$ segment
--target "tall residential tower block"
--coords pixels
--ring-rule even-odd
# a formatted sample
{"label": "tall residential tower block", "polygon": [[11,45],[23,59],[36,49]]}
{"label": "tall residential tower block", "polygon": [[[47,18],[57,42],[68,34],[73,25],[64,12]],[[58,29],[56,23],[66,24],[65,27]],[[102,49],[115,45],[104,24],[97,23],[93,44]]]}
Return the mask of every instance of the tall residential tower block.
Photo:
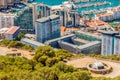
{"label": "tall residential tower block", "polygon": [[115,39],[115,35],[119,35],[119,33],[115,31],[105,31],[107,32],[103,32],[102,35],[102,46],[101,50],[102,48],[101,54],[102,52],[102,55],[106,56],[110,56],[116,53],[114,51],[115,49],[114,48],[115,44],[113,43],[119,43],[114,41],[117,41]]}
{"label": "tall residential tower block", "polygon": [[50,16],[41,18],[36,21],[36,30],[35,28],[36,32],[36,37],[37,41],[44,43],[45,41],[56,38],[60,37],[60,17],[57,15],[52,15]]}

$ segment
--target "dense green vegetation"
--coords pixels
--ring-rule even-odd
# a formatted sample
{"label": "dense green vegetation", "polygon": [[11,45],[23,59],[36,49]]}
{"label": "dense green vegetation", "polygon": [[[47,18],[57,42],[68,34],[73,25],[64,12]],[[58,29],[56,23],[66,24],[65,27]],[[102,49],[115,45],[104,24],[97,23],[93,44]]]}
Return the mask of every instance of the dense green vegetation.
{"label": "dense green vegetation", "polygon": [[[23,57],[14,57],[4,56],[0,56],[0,80],[119,80],[120,78],[120,77],[112,78],[114,79],[101,77],[100,78],[96,78],[91,76],[89,72],[85,70],[81,70],[73,67],[73,66],[66,65],[63,61],[66,59],[69,59],[71,57],[77,57],[75,56],[69,52],[65,50],[60,49],[58,50],[54,50],[52,47],[48,46],[42,46],[44,47],[39,47],[35,50],[35,54],[33,59],[31,60],[29,60]],[[0,46],[4,46],[16,48],[22,48],[26,49],[23,47],[28,46],[16,41],[2,40],[0,44]],[[94,57],[103,58],[105,58],[99,55],[91,54],[90,56]],[[76,56],[84,56],[84,54],[80,54]],[[30,48],[25,48],[28,49]],[[116,57],[118,56],[113,56]]]}
{"label": "dense green vegetation", "polygon": [[98,58],[111,60],[120,61],[120,56],[118,55],[105,56],[103,56],[99,54],[91,54],[88,56]]}
{"label": "dense green vegetation", "polygon": [[16,39],[17,40],[21,40],[24,36],[26,33],[27,32],[21,32]]}
{"label": "dense green vegetation", "polygon": [[34,47],[33,46],[24,44],[19,41],[13,41],[4,39],[0,42],[0,46],[4,46],[10,48],[17,48],[27,50],[29,51],[33,51],[34,49]]}
{"label": "dense green vegetation", "polygon": [[113,79],[101,77],[102,78],[96,78],[92,77],[88,71],[77,69],[71,66],[65,64],[63,61],[65,59],[74,56],[71,53],[65,50],[57,50],[55,51],[52,47],[46,46],[42,47],[40,47],[36,49],[36,53],[33,59],[31,60],[25,59],[27,58],[17,57],[1,56],[0,57],[0,80],[119,80],[119,77]]}
{"label": "dense green vegetation", "polygon": [[74,56],[72,54],[65,50],[59,50],[55,51],[52,47],[46,46],[43,47],[38,47],[40,48],[36,49],[36,53],[33,59],[34,60],[29,60],[25,58],[16,57],[0,56],[0,80],[87,80],[91,79],[90,73],[87,71],[83,71],[75,68],[71,66],[69,66],[62,62],[62,60],[68,57]]}

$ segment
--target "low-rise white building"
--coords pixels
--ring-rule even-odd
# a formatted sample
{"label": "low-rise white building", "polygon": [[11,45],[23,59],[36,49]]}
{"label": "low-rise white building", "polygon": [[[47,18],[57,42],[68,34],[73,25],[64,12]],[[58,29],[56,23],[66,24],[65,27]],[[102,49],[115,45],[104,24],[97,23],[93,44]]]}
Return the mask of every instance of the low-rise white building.
{"label": "low-rise white building", "polygon": [[0,39],[6,38],[5,37],[5,32],[7,32],[9,28],[4,28],[0,29]]}
{"label": "low-rise white building", "polygon": [[17,38],[20,30],[20,27],[14,26],[13,26],[10,28],[9,29],[5,34],[5,38],[9,40],[12,40]]}

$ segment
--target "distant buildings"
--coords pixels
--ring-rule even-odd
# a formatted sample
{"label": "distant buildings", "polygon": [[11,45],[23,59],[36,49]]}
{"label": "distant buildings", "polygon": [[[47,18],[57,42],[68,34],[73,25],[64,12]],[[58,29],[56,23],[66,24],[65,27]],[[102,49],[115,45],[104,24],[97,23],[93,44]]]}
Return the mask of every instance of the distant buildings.
{"label": "distant buildings", "polygon": [[115,54],[120,54],[120,52],[117,51],[120,50],[119,43],[119,36],[115,36],[120,34],[118,32],[110,31],[106,32],[108,31],[102,33],[102,49],[101,47],[102,51],[101,49],[101,54],[105,56],[109,56]]}
{"label": "distant buildings", "polygon": [[60,17],[57,15],[52,15],[50,16],[41,18],[36,21],[36,30],[35,28],[36,34],[36,40],[43,43],[48,40],[60,37]]}
{"label": "distant buildings", "polygon": [[9,27],[14,25],[14,19],[15,15],[9,13],[5,14],[7,13],[0,13],[0,29],[3,28],[9,28]]}
{"label": "distant buildings", "polygon": [[33,30],[34,29],[33,24],[33,15],[32,17],[33,14],[32,7],[29,7],[22,3],[13,3],[15,4],[10,4],[13,6],[9,6],[6,8],[7,7],[1,8],[0,9],[0,28],[8,27],[11,26],[15,26],[13,25],[17,26],[21,26],[19,27],[23,30]]}
{"label": "distant buildings", "polygon": [[107,12],[108,13],[100,14],[95,15],[101,20],[106,21],[110,21],[118,19],[120,19],[120,7],[114,7],[116,8],[108,9]]}
{"label": "distant buildings", "polygon": [[70,1],[66,2],[68,1],[65,2],[61,5],[56,6],[52,6],[51,9],[52,14],[56,14],[60,16],[61,24],[61,26],[70,27],[77,27],[79,25],[80,15],[79,15],[77,6],[75,6],[73,2],[68,2]]}
{"label": "distant buildings", "polygon": [[4,28],[0,29],[0,39],[6,38],[5,37],[5,32],[7,32],[9,28]]}
{"label": "distant buildings", "polygon": [[32,3],[32,12],[33,16],[32,14],[33,18],[33,27],[36,27],[36,24],[35,23],[37,19],[44,17],[50,16],[51,14],[51,7],[47,5],[41,3],[37,4],[39,3]]}
{"label": "distant buildings", "polygon": [[105,30],[109,28],[110,28],[108,23],[98,19],[92,18],[94,19],[87,20],[85,24],[86,24],[87,27],[85,28],[88,30]]}
{"label": "distant buildings", "polygon": [[0,0],[0,7],[4,7],[11,3],[12,3],[16,0]]}
{"label": "distant buildings", "polygon": [[20,27],[14,26],[12,27],[6,32],[5,33],[5,38],[9,40],[12,40],[17,38],[20,31]]}
{"label": "distant buildings", "polygon": [[79,54],[80,53],[88,54],[92,53],[96,53],[97,54],[101,53],[101,37],[95,35],[90,33],[79,31],[75,31],[74,33],[76,34],[72,34],[61,37],[55,39],[49,40],[44,43],[47,45],[49,45],[55,48],[58,48],[67,50],[73,53]]}

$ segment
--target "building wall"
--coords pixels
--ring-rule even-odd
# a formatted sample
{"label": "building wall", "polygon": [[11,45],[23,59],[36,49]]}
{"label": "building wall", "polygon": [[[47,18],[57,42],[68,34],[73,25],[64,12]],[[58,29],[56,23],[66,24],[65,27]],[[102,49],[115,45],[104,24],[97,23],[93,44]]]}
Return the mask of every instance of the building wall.
{"label": "building wall", "polygon": [[51,10],[49,6],[44,5],[42,6],[38,6],[40,7],[39,18],[50,16],[51,12]]}
{"label": "building wall", "polygon": [[4,7],[11,3],[12,3],[16,0],[0,0],[0,7]]}
{"label": "building wall", "polygon": [[14,19],[14,25],[16,26],[20,26],[21,29],[26,30],[33,30],[34,29],[33,24],[33,14],[32,16],[33,13],[32,8],[26,8],[26,9],[21,12],[23,13],[19,13]]}
{"label": "building wall", "polygon": [[38,41],[43,43],[48,40],[60,37],[60,19],[58,18],[53,20],[47,21],[42,23],[36,22],[36,36],[37,38],[36,37],[37,41]]}
{"label": "building wall", "polygon": [[14,34],[5,34],[5,38],[9,40],[12,40],[17,38],[19,34],[20,30],[19,28]]}
{"label": "building wall", "polygon": [[13,40],[13,35],[11,34],[5,34],[5,38],[9,40]]}
{"label": "building wall", "polygon": [[13,39],[16,39],[18,36],[20,32],[20,29],[18,29],[13,35]]}
{"label": "building wall", "polygon": [[114,54],[119,55],[120,55],[120,38],[115,38],[114,45]]}
{"label": "building wall", "polygon": [[7,0],[0,0],[0,7],[3,7],[7,5]]}
{"label": "building wall", "polygon": [[52,21],[51,20],[52,26],[52,39],[60,37],[60,19],[56,19]]}
{"label": "building wall", "polygon": [[39,47],[40,46],[45,46],[45,45],[36,41],[34,41],[30,39],[22,38],[21,41],[22,43],[30,45],[34,47],[35,48]]}
{"label": "building wall", "polygon": [[109,35],[104,35],[103,33],[102,38],[102,52],[101,50],[102,55],[107,56],[112,55],[114,50],[114,37]]}
{"label": "building wall", "polygon": [[[80,50],[79,54],[80,52],[86,54],[91,54],[95,53],[96,54],[100,54],[101,52],[101,42],[99,41],[94,41],[89,43],[88,43],[80,46],[78,49],[79,52]],[[85,46],[84,48],[80,48],[84,46]],[[89,45],[90,44],[92,45]]]}
{"label": "building wall", "polygon": [[0,29],[5,27],[8,28],[9,28],[9,27],[14,25],[14,16],[12,15],[7,14],[5,15],[0,15]]}
{"label": "building wall", "polygon": [[101,48],[100,49],[101,45],[101,42],[99,41],[90,42],[90,43],[78,46],[64,41],[58,41],[59,45],[61,48],[69,51],[73,53],[78,53],[91,54],[91,53],[100,54]]}
{"label": "building wall", "polygon": [[114,13],[108,16],[102,16],[98,18],[101,20],[106,21],[110,21],[118,19],[120,19],[120,11],[118,10],[117,10],[113,12]]}

